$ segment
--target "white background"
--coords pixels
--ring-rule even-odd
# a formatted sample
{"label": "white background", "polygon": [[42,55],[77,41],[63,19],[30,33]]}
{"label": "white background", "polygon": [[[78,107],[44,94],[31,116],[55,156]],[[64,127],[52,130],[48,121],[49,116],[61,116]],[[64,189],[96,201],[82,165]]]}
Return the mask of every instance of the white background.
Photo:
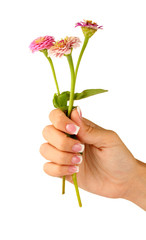
{"label": "white background", "polygon": [[[53,109],[52,100],[53,95],[56,91],[50,67],[47,61],[40,52],[32,54],[28,47],[31,41],[40,36],[51,35],[57,40],[66,36],[78,36],[83,41],[83,35],[80,28],[74,28],[75,23],[84,19],[91,19],[104,26],[104,30],[96,33],[90,41],[81,63],[77,80],[76,91],[81,91],[87,88],[103,88],[110,91],[76,103],[81,107],[83,116],[106,128],[115,130],[136,158],[146,163],[145,143],[146,129],[145,101],[146,103],[145,89],[146,73],[145,69],[146,59],[146,34],[145,25],[146,21],[145,6],[145,0],[127,0],[119,1],[115,0],[65,1],[33,0],[22,1],[14,0],[12,1],[2,1],[0,5],[0,20],[1,24],[0,51],[1,68],[0,87],[0,136],[1,140],[0,147],[0,229],[0,240],[6,240],[15,239],[15,240],[80,239],[121,240],[138,239],[142,240],[146,239],[145,229],[146,225],[146,219],[145,212],[133,203],[122,199],[110,199],[94,195],[84,191],[80,190],[83,207],[79,209],[73,185],[66,183],[66,194],[61,196],[61,179],[49,177],[43,171],[43,165],[45,161],[39,152],[40,145],[44,142],[42,135],[43,128],[50,123],[48,118],[49,112]],[[54,60],[61,91],[70,90],[70,75],[66,58]],[[76,62],[80,49],[76,49],[73,53],[74,62]]]}

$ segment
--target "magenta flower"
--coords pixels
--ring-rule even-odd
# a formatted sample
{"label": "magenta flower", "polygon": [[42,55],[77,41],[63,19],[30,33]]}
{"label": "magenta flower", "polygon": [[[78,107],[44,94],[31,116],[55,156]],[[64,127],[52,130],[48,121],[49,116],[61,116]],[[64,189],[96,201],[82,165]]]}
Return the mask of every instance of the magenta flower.
{"label": "magenta flower", "polygon": [[79,38],[77,37],[66,37],[66,38],[56,42],[49,50],[48,52],[48,56],[52,56],[52,55],[56,57],[62,57],[64,55],[69,55],[71,52],[73,48],[75,48],[79,47],[81,42]]}
{"label": "magenta flower", "polygon": [[39,37],[32,42],[29,47],[32,52],[38,51],[46,49],[48,49],[53,46],[53,45],[55,42],[54,37],[50,36],[45,36],[43,37]]}
{"label": "magenta flower", "polygon": [[104,28],[102,27],[104,26],[99,26],[98,24],[94,22],[92,24],[92,21],[86,20],[85,19],[83,23],[82,21],[77,23],[76,23],[75,27],[79,26],[84,27],[91,28],[96,30]]}
{"label": "magenta flower", "polygon": [[97,23],[87,20],[86,20],[76,23],[75,27],[76,27],[80,26],[82,29],[84,36],[89,38],[99,29],[103,29],[103,26],[99,26]]}

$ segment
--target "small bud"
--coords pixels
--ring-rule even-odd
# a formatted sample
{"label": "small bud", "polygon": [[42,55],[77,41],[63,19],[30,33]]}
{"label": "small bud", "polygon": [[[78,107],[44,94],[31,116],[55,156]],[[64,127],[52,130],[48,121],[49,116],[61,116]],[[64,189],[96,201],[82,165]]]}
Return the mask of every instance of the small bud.
{"label": "small bud", "polygon": [[98,25],[98,24],[88,20],[84,20],[83,22],[78,22],[75,26],[75,27],[80,26],[83,32],[84,36],[89,38],[93,36],[95,32],[99,29],[102,29],[103,27]]}

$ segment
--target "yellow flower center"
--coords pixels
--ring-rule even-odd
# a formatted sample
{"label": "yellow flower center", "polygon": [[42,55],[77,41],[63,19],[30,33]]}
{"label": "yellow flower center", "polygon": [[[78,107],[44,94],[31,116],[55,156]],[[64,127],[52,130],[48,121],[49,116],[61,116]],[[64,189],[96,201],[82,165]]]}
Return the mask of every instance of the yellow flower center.
{"label": "yellow flower center", "polygon": [[41,37],[35,40],[36,43],[40,43],[44,41],[44,37]]}
{"label": "yellow flower center", "polygon": [[56,47],[63,48],[65,47],[68,40],[68,37],[64,38],[66,39],[61,39],[61,40],[56,42],[55,45]]}
{"label": "yellow flower center", "polygon": [[98,25],[96,23],[91,21],[92,20],[86,20],[86,24],[93,25]]}

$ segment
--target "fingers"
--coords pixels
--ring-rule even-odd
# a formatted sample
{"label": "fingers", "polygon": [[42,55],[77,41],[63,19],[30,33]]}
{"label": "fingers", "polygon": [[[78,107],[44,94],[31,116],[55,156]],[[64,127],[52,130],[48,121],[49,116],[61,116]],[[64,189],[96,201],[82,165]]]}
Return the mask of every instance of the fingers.
{"label": "fingers", "polygon": [[80,127],[76,125],[73,121],[66,116],[64,112],[63,112],[59,109],[54,109],[54,110],[50,112],[49,116],[50,120],[55,128],[62,131],[70,134],[74,134],[77,135],[80,128]]}
{"label": "fingers", "polygon": [[77,173],[79,171],[79,167],[77,166],[64,166],[53,163],[45,163],[44,165],[44,169],[45,173],[46,173],[51,176],[58,177],[66,176],[68,175],[72,175],[73,173]]}
{"label": "fingers", "polygon": [[62,165],[71,165],[80,164],[82,161],[82,156],[81,154],[77,154],[65,152],[60,151],[54,147],[47,143],[45,143],[41,145],[40,150],[41,155],[47,160],[49,160],[54,163]]}
{"label": "fingers", "polygon": [[59,150],[67,152],[83,152],[84,148],[84,146],[79,140],[75,139],[73,139],[69,137],[64,133],[56,129],[54,126],[50,125],[48,126],[46,126],[43,131],[43,136],[47,142]]}
{"label": "fingers", "polygon": [[52,161],[44,164],[44,170],[48,175],[57,177],[68,176],[78,172],[80,167],[76,165],[82,163],[82,156],[80,153],[84,151],[84,144],[83,144],[77,139],[72,138],[68,137],[66,133],[76,135],[78,134],[80,128],[59,109],[54,109],[56,110],[51,111],[49,117],[53,125],[46,126],[43,130],[43,136],[47,143],[42,144],[40,148],[40,152],[43,157],[47,160],[48,160]]}

